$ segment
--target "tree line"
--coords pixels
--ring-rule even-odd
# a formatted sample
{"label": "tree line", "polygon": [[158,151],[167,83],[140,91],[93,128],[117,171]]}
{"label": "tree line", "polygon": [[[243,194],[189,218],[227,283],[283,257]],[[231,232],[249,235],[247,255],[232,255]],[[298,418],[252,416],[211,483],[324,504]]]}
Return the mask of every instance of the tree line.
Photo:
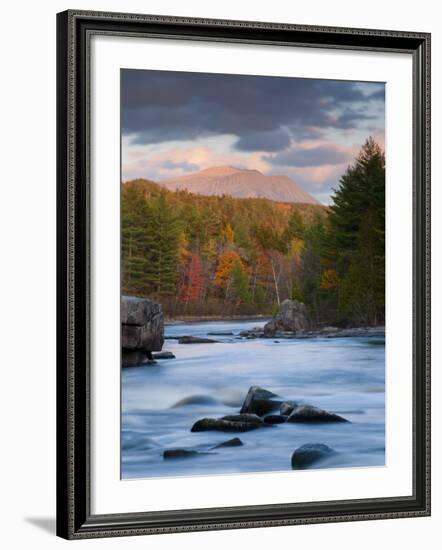
{"label": "tree line", "polygon": [[150,181],[138,179],[122,184],[122,292],[128,294],[151,298],[161,302],[167,316],[215,316],[273,314],[284,299],[289,298],[304,301],[316,323],[355,324],[363,325],[378,324],[384,322],[385,228],[385,160],[382,149],[370,138],[362,148],[358,157],[341,178],[329,207],[307,204],[277,203],[266,199],[222,197],[195,195],[185,191],[169,191]]}

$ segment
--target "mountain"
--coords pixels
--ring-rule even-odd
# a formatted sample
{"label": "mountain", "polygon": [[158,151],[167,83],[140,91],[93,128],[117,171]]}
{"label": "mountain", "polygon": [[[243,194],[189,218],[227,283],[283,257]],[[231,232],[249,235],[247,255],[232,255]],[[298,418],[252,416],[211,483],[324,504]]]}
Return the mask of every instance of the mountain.
{"label": "mountain", "polygon": [[305,191],[287,176],[267,176],[256,170],[241,169],[230,166],[220,166],[209,168],[198,172],[179,177],[157,182],[160,185],[172,191],[187,189],[189,192],[208,196],[217,195],[227,195],[238,198],[266,198],[278,202],[320,204],[317,200]]}

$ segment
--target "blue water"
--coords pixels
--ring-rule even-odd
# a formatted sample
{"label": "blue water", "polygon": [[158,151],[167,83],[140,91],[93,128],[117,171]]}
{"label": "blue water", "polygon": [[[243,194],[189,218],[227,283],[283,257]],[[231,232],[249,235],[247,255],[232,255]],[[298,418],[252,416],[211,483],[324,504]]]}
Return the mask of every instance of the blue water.
{"label": "blue water", "polygon": [[[323,338],[281,340],[265,339],[244,340],[231,336],[210,336],[220,342],[215,344],[180,344],[175,340],[166,340],[163,349],[174,352],[176,359],[158,361],[157,365],[122,369],[122,479],[276,471],[290,470],[293,450],[306,443],[325,443],[337,451],[332,457],[314,466],[319,468],[380,466],[385,464],[385,340],[379,337]],[[317,406],[344,416],[350,423],[313,425],[289,423],[239,434],[210,431],[191,434],[190,429],[196,420],[205,417],[219,417],[238,412],[250,385],[258,385],[288,399]],[[166,327],[166,336],[188,335],[207,336],[208,332],[227,331],[237,333],[265,323],[240,321],[179,324]],[[208,451],[211,447],[237,436],[245,443],[242,447],[223,448],[196,457],[174,460],[164,460],[162,454],[165,449],[182,448]],[[179,400],[195,395],[202,395],[211,398],[209,403],[173,407]]]}

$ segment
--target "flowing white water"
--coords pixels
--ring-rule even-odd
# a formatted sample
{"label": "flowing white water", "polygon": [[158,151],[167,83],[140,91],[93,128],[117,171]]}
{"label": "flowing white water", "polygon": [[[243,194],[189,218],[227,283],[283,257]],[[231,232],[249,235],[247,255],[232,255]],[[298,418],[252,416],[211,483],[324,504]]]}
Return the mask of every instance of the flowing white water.
{"label": "flowing white water", "polygon": [[[322,468],[384,465],[385,456],[385,347],[383,338],[373,337],[290,339],[261,339],[247,340],[235,338],[240,331],[265,324],[257,322],[231,322],[184,323],[166,327],[166,336],[187,335],[209,337],[220,341],[214,344],[180,344],[175,340],[166,340],[163,350],[172,351],[177,358],[158,361],[157,365],[122,369],[122,478],[130,478],[219,474],[290,470],[293,450],[306,443],[324,443],[336,450],[337,454],[313,466]],[[189,430],[196,420],[205,417],[219,417],[238,412],[248,390],[251,385],[258,385],[288,399],[317,406],[344,416],[350,423],[326,424],[284,424],[243,433],[224,433],[212,431],[193,433]],[[207,454],[183,459],[163,460],[163,450],[180,448],[206,451],[217,444],[237,436],[242,440],[244,446],[216,449]],[[204,403],[173,407],[178,401],[191,396],[205,396]],[[231,332],[234,336],[207,336],[211,332]]]}

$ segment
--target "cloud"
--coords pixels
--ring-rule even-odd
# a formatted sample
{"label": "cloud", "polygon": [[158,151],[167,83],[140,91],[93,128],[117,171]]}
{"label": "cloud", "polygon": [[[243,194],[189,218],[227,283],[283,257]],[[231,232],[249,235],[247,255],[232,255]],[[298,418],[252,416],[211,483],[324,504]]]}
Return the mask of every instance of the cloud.
{"label": "cloud", "polygon": [[[313,168],[306,167],[304,168],[284,168],[284,174],[288,176],[300,186],[323,204],[329,204],[333,193],[333,189],[337,189],[340,184],[340,179],[346,170],[348,164],[343,164],[334,166],[330,165]],[[281,169],[273,167],[268,173],[271,175],[281,175]]]}
{"label": "cloud", "polygon": [[339,122],[338,127],[344,129],[351,129],[365,121],[376,120],[377,117],[373,114],[369,114],[363,110],[352,109],[348,109],[338,117]]}
{"label": "cloud", "polygon": [[[253,152],[245,154],[230,150],[228,144],[234,143],[234,139],[216,140],[212,138],[206,146],[197,142],[193,147],[190,143],[186,146],[171,145],[163,150],[157,150],[153,147],[148,145],[123,145],[122,180],[126,181],[137,178],[144,178],[155,181],[161,181],[166,179],[183,175],[192,171],[196,171],[218,165],[232,165],[242,168],[255,169],[266,172],[270,166],[262,158],[261,154]],[[131,150],[127,151],[130,146]]]}
{"label": "cloud", "polygon": [[326,144],[307,148],[298,147],[283,151],[271,156],[266,156],[265,160],[274,165],[301,167],[314,167],[328,165],[337,165],[352,160],[354,156],[353,152],[342,147],[330,144]]}
{"label": "cloud", "polygon": [[224,134],[234,135],[237,139],[232,147],[240,151],[252,151],[273,152],[286,150],[292,142],[319,136],[327,128],[347,129],[354,127],[366,120],[376,119],[376,115],[361,108],[361,104],[373,103],[383,105],[383,85],[357,82],[246,75],[235,75],[165,71],[153,71],[125,69],[122,73],[122,135],[131,135],[131,142],[136,145],[160,143],[170,141],[186,141]]}
{"label": "cloud", "polygon": [[175,162],[171,160],[167,160],[163,162],[162,167],[166,169],[179,169],[185,172],[191,172],[198,171],[199,169],[199,165],[195,163],[190,163],[186,161],[179,162]]}
{"label": "cloud", "polygon": [[275,151],[279,151],[289,146],[291,142],[289,134],[285,130],[278,130],[263,132],[252,132],[241,137],[239,139],[235,144],[235,148],[242,151],[264,151],[268,152]]}
{"label": "cloud", "polygon": [[369,135],[373,135],[380,145],[384,145],[385,123],[385,84],[379,83],[255,76],[135,70],[122,70],[122,181],[140,177],[160,181],[218,165],[229,165],[258,170],[269,175],[287,175],[322,202],[329,203],[332,189],[339,187],[339,180]]}

